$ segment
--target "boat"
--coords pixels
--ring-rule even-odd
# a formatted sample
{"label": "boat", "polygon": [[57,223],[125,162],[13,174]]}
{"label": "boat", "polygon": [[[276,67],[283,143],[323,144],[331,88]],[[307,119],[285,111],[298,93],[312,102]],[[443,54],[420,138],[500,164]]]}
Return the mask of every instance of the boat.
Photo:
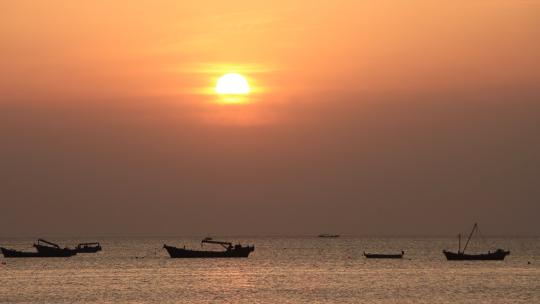
{"label": "boat", "polygon": [[338,234],[319,234],[318,237],[321,238],[337,238],[341,236]]}
{"label": "boat", "polygon": [[206,243],[207,244],[217,244],[222,246],[226,250],[217,251],[195,250],[183,248],[179,248],[171,246],[164,244],[163,246],[169,254],[171,258],[233,258],[248,257],[250,253],[254,251],[254,246],[243,246],[239,244],[233,245],[229,242],[220,241],[216,241],[211,238],[206,238],[201,241],[201,246]]}
{"label": "boat", "polygon": [[389,254],[371,253],[363,253],[366,258],[379,259],[399,259],[403,258],[405,252],[403,251],[402,250],[400,254]]}
{"label": "boat", "polygon": [[74,255],[77,253],[74,249],[66,248],[61,248],[56,244],[46,241],[42,239],[38,239],[38,242],[33,245],[37,251],[33,252],[22,251],[0,247],[0,251],[1,251],[5,258],[20,258],[43,257],[69,257]]}
{"label": "boat", "polygon": [[38,242],[33,245],[37,250],[40,255],[39,257],[69,257],[77,254],[77,250],[73,249],[67,247],[63,248],[56,244],[42,239],[38,239]]}
{"label": "boat", "polygon": [[77,252],[78,253],[95,253],[102,250],[102,248],[99,242],[92,242],[88,243],[81,243],[76,246],[75,249]]}
{"label": "boat", "polygon": [[479,226],[475,223],[472,230],[469,235],[466,243],[462,251],[461,248],[461,234],[458,235],[458,249],[457,253],[445,250],[443,250],[443,254],[445,255],[446,259],[450,261],[463,261],[486,260],[504,260],[505,257],[510,254],[510,252],[502,249],[498,249],[492,252],[488,250],[488,253],[474,254],[466,254],[465,251],[475,231],[477,231]]}
{"label": "boat", "polygon": [[40,256],[39,252],[27,252],[11,249],[0,247],[0,250],[5,258],[25,258],[36,257],[40,257]]}

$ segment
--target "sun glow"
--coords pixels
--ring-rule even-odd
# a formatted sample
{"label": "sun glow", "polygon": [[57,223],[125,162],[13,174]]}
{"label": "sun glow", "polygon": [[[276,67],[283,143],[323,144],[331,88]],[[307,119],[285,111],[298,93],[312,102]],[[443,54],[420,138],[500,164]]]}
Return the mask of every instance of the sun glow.
{"label": "sun glow", "polygon": [[217,82],[215,89],[216,94],[229,95],[245,95],[250,93],[250,87],[248,82],[245,77],[239,74],[235,73],[229,73],[220,77]]}

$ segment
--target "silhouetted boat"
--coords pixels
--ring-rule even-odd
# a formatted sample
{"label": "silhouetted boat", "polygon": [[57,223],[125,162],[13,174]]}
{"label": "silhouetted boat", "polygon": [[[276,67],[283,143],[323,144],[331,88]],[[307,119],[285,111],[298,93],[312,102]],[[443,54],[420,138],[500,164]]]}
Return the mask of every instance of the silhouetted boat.
{"label": "silhouetted boat", "polygon": [[62,248],[56,244],[42,239],[38,239],[38,242],[33,245],[37,250],[39,254],[39,257],[67,257],[71,256],[76,255],[77,251],[75,249],[67,248],[68,247]]}
{"label": "silhouetted boat", "polygon": [[210,238],[206,238],[201,241],[201,246],[205,243],[222,245],[225,250],[223,251],[212,251],[194,250],[183,248],[179,248],[171,246],[166,245],[162,246],[167,250],[171,258],[231,258],[248,257],[250,253],[254,251],[254,246],[243,246],[239,244],[233,246],[230,242],[215,241]]}
{"label": "silhouetted boat", "polygon": [[11,249],[0,247],[2,254],[7,258],[19,258],[42,257],[69,257],[75,255],[77,252],[73,249],[65,248],[61,248],[56,244],[40,239],[37,240],[39,241],[32,246],[36,248],[37,252],[28,252]]}
{"label": "silhouetted boat", "polygon": [[76,246],[75,249],[77,253],[94,253],[102,250],[102,247],[101,247],[99,242],[92,242],[88,243],[81,243]]}
{"label": "silhouetted boat", "polygon": [[323,238],[337,238],[341,235],[335,234],[319,234],[318,237]]}
{"label": "silhouetted boat", "polygon": [[367,258],[380,259],[401,259],[404,255],[405,252],[403,251],[402,250],[400,254],[389,254],[367,253],[364,252],[364,256]]}
{"label": "silhouetted boat", "polygon": [[464,261],[477,260],[504,260],[505,257],[510,254],[510,251],[506,251],[502,249],[498,249],[494,252],[488,251],[488,253],[476,254],[466,254],[465,251],[468,245],[473,234],[478,228],[477,222],[475,223],[471,232],[468,237],[467,241],[462,251],[461,248],[461,234],[458,235],[458,253],[448,251],[443,249],[443,253],[448,260]]}
{"label": "silhouetted boat", "polygon": [[40,256],[39,252],[27,252],[11,249],[0,247],[0,251],[1,251],[5,258],[25,258],[36,257],[40,257]]}

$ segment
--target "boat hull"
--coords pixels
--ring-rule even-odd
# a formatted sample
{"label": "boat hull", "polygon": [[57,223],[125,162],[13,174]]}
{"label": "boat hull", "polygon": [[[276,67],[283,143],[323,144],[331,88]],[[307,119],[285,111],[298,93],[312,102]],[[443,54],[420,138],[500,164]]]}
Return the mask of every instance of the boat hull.
{"label": "boat hull", "polygon": [[337,238],[341,236],[339,235],[333,235],[325,234],[321,234],[317,236],[320,238]]}
{"label": "boat hull", "polygon": [[26,252],[0,247],[0,250],[5,258],[25,258],[36,257],[40,257],[39,253],[37,252]]}
{"label": "boat hull", "polygon": [[37,250],[39,254],[39,257],[68,257],[76,255],[77,251],[73,249],[65,248],[58,248],[40,245],[38,244],[34,244],[34,246]]}
{"label": "boat hull", "polygon": [[174,247],[172,246],[164,245],[164,247],[172,259],[173,258],[247,258],[250,253],[254,251],[254,247],[252,246],[243,247],[235,248],[230,250],[222,251],[202,251],[186,249]]}
{"label": "boat hull", "polygon": [[506,256],[510,254],[510,251],[505,251],[500,249],[494,252],[490,252],[483,254],[467,254],[459,252],[460,253],[450,252],[443,249],[443,253],[447,259],[447,260],[452,261],[466,261],[499,260],[504,260]]}
{"label": "boat hull", "polygon": [[57,253],[53,252],[26,252],[12,249],[4,248],[0,247],[0,251],[1,251],[5,258],[43,258],[64,257],[68,257],[73,255],[75,254],[69,254],[62,252]]}

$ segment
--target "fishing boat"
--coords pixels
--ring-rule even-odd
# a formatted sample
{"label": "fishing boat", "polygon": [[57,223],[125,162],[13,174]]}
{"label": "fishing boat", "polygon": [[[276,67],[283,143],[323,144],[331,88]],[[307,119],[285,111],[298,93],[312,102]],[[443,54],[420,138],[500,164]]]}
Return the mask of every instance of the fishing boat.
{"label": "fishing boat", "polygon": [[5,258],[25,258],[36,257],[40,257],[39,252],[27,252],[11,249],[0,247],[0,250]]}
{"label": "fishing boat", "polygon": [[462,251],[461,248],[461,234],[458,235],[458,249],[457,253],[445,250],[443,250],[443,253],[448,260],[457,261],[485,260],[504,260],[505,257],[510,254],[510,252],[502,249],[498,249],[492,252],[488,250],[488,253],[474,254],[466,254],[465,251],[475,231],[477,231],[479,226],[475,223],[472,230],[469,235],[466,243]]}
{"label": "fishing boat", "polygon": [[38,239],[38,242],[33,245],[37,250],[39,254],[39,257],[69,257],[77,254],[77,250],[73,249],[67,247],[63,248],[56,244],[42,239]]}
{"label": "fishing boat", "polygon": [[0,247],[0,251],[1,251],[5,258],[20,258],[43,257],[69,257],[75,255],[77,252],[73,249],[65,248],[61,248],[56,244],[40,239],[37,240],[39,241],[32,246],[38,250],[34,252],[23,251],[12,249]]}
{"label": "fishing boat", "polygon": [[95,253],[102,250],[102,248],[99,242],[92,242],[88,243],[81,243],[76,246],[75,249],[77,252],[78,253]]}
{"label": "fishing boat", "polygon": [[254,251],[254,246],[244,246],[237,244],[233,246],[231,242],[216,241],[211,238],[206,238],[201,241],[201,246],[206,243],[207,244],[217,244],[222,246],[226,250],[217,251],[195,250],[183,248],[179,248],[171,246],[165,245],[163,246],[167,251],[171,258],[233,258],[248,257],[250,253]]}
{"label": "fishing boat", "polygon": [[382,253],[384,254],[378,253],[363,253],[366,258],[375,259],[399,259],[403,258],[405,252],[403,251],[402,250],[400,254],[390,254]]}
{"label": "fishing boat", "polygon": [[318,237],[321,238],[337,238],[341,235],[337,234],[319,234]]}

